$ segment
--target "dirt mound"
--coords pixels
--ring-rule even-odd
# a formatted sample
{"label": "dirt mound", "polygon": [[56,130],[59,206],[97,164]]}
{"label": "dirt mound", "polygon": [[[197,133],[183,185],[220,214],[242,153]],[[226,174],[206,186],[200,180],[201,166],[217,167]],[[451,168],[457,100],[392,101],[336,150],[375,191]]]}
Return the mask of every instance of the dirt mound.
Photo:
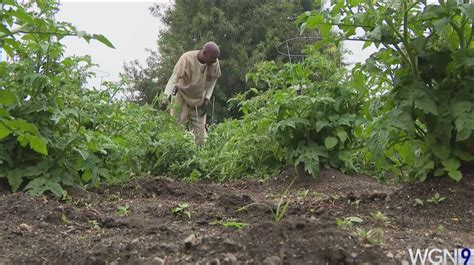
{"label": "dirt mound", "polygon": [[[398,185],[383,185],[366,176],[349,176],[330,170],[322,172],[320,178],[297,177],[288,194],[283,194],[296,175],[289,170],[268,181],[238,181],[221,184],[209,182],[189,183],[161,177],[137,179],[124,186],[107,187],[94,191],[70,190],[71,197],[64,201],[45,196],[33,197],[23,193],[0,195],[0,260],[0,264],[183,264],[358,264],[366,262],[372,264],[400,264],[401,260],[407,260],[406,248],[413,248],[473,246],[472,230],[474,178],[468,176],[458,185],[446,179],[435,179],[422,184]],[[281,222],[275,222],[287,201],[288,207]],[[379,210],[383,215],[375,215]],[[439,197],[433,201],[437,192]]]}

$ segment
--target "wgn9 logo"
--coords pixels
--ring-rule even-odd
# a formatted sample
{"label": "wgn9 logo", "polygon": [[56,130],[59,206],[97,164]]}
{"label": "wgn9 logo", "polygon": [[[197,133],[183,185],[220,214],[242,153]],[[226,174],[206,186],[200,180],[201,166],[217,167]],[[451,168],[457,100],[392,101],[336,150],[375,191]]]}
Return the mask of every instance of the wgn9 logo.
{"label": "wgn9 logo", "polygon": [[408,255],[410,259],[411,263],[409,264],[418,265],[432,264],[443,265],[474,265],[474,249],[467,248],[455,249],[451,250],[445,249],[440,249],[434,248],[432,249],[416,249],[415,251],[412,249],[408,249]]}

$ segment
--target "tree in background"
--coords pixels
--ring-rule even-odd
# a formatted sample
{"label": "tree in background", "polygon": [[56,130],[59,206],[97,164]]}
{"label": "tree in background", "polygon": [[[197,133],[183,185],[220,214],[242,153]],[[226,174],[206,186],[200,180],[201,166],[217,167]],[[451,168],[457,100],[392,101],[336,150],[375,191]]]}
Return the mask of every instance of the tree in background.
{"label": "tree in background", "polygon": [[151,8],[153,14],[161,19],[166,28],[160,32],[160,37],[158,41],[158,53],[152,53],[148,59],[145,68],[135,62],[125,66],[125,76],[129,81],[129,93],[135,95],[134,100],[151,103],[156,94],[163,90],[180,55],[186,51],[200,48],[206,41],[214,40],[221,48],[221,65],[223,76],[218,82],[214,95],[216,99],[215,118],[220,119],[235,115],[238,108],[225,108],[226,101],[234,95],[247,89],[245,82],[245,74],[258,62],[265,60],[282,60],[276,49],[281,42],[289,38],[299,35],[299,30],[296,20],[301,13],[315,8],[314,1],[307,0],[291,1],[211,0],[179,0],[174,6],[164,10],[157,5]]}

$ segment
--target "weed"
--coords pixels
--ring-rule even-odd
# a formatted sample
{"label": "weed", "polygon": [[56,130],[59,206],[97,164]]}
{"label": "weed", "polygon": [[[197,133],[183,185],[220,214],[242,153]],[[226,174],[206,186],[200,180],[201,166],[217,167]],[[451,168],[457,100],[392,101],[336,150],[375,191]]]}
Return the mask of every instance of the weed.
{"label": "weed", "polygon": [[422,200],[418,198],[417,199],[416,197],[414,206],[424,206],[424,204],[423,200]]}
{"label": "weed", "polygon": [[189,208],[189,204],[187,203],[181,203],[171,209],[173,215],[181,217],[184,216],[188,217],[188,219],[191,219],[191,214],[188,209]]}
{"label": "weed", "polygon": [[298,192],[298,197],[305,198],[309,195],[309,189],[305,189]]}
{"label": "weed", "polygon": [[242,222],[237,219],[233,218],[230,218],[226,220],[212,222],[211,224],[216,225],[221,225],[226,228],[230,228],[241,229],[249,226],[249,224]]}
{"label": "weed", "polygon": [[336,224],[337,226],[342,228],[347,229],[353,226],[354,223],[362,223],[363,221],[364,220],[356,216],[350,216],[352,217],[340,218],[336,218]]}
{"label": "weed", "polygon": [[370,219],[374,222],[376,226],[381,227],[385,226],[390,223],[389,222],[388,218],[386,215],[379,211],[375,212],[370,213]]}
{"label": "weed", "polygon": [[250,207],[253,206],[258,205],[262,205],[269,209],[271,211],[274,221],[278,223],[284,218],[288,209],[291,199],[291,195],[289,191],[296,179],[296,176],[282,194],[275,209],[272,206],[265,203],[252,203],[236,210],[236,212],[239,212],[245,210]]}
{"label": "weed", "polygon": [[366,243],[368,243],[372,245],[381,245],[383,244],[383,240],[384,232],[381,228],[369,229],[369,230],[361,228],[357,228],[355,234],[360,240]]}
{"label": "weed", "polygon": [[435,195],[428,199],[427,198],[427,202],[432,203],[437,205],[446,199],[445,198],[445,197],[440,196],[439,192],[438,194],[437,192]]}
{"label": "weed", "polygon": [[117,209],[117,214],[122,217],[124,216],[128,216],[129,212],[129,205],[127,204],[123,206],[118,206]]}
{"label": "weed", "polygon": [[97,220],[88,220],[88,222],[92,229],[96,230],[100,230],[101,229]]}

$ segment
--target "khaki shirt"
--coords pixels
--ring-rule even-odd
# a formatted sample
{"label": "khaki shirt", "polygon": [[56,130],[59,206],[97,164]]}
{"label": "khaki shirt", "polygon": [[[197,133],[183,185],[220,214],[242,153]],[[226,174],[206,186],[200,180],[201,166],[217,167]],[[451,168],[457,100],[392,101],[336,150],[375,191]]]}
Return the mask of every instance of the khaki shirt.
{"label": "khaki shirt", "polygon": [[198,106],[202,105],[204,98],[210,99],[212,95],[217,79],[221,76],[219,61],[211,65],[201,64],[198,59],[199,50],[190,51],[183,54],[175,65],[172,75],[169,80],[165,89],[165,96],[171,96],[176,86],[178,88],[177,92],[182,96],[186,103],[190,106]]}

